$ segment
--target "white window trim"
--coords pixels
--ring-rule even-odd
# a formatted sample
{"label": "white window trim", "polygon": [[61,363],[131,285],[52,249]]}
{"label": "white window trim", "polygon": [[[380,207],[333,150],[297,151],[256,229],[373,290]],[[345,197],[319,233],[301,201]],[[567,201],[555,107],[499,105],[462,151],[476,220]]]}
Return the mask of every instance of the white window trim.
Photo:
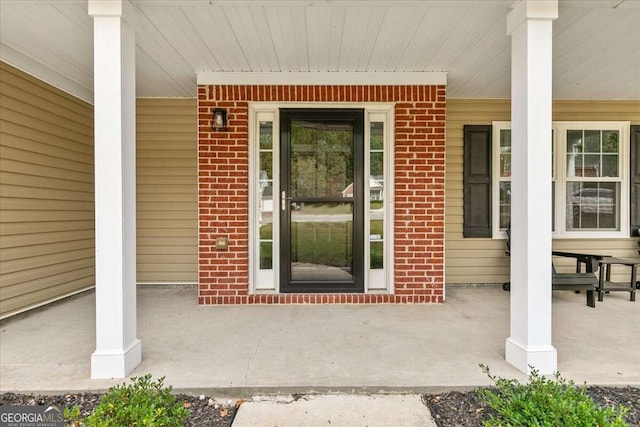
{"label": "white window trim", "polygon": [[[553,160],[553,181],[556,182],[555,188],[554,213],[555,229],[552,235],[554,239],[596,239],[625,238],[629,236],[629,214],[630,194],[629,187],[630,121],[553,121],[552,125],[554,142]],[[580,231],[566,230],[565,218],[566,214],[566,133],[567,129],[594,130],[619,130],[620,156],[620,205],[620,231]],[[494,121],[492,125],[492,235],[493,239],[506,239],[506,233],[500,230],[499,217],[499,184],[500,180],[499,171],[500,129],[510,129],[512,123],[508,121]]]}
{"label": "white window trim", "polygon": [[[275,190],[280,188],[279,175],[274,171],[279,171],[280,132],[279,127],[279,109],[284,108],[360,108],[365,111],[364,148],[364,170],[368,172],[370,153],[368,145],[371,121],[384,121],[385,143],[384,153],[385,163],[385,182],[384,201],[385,211],[384,266],[383,271],[386,288],[368,289],[370,281],[370,257],[369,236],[370,212],[368,201],[365,206],[364,261],[365,269],[364,276],[365,286],[364,293],[387,294],[394,294],[394,234],[393,230],[394,220],[394,137],[395,132],[394,121],[395,103],[352,103],[250,102],[249,107],[249,122],[248,126],[249,138],[249,294],[275,294],[280,292],[279,230],[280,214],[278,194]],[[259,151],[259,124],[260,120],[273,120],[273,186],[274,190],[273,227],[273,270],[259,270],[259,191],[258,187]],[[369,194],[369,180],[365,179],[365,194]]]}

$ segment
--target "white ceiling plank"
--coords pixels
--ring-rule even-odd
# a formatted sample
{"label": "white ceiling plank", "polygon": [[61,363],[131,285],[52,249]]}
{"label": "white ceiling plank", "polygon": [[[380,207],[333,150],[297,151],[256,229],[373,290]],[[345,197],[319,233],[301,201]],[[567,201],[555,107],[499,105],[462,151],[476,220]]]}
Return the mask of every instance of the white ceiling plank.
{"label": "white ceiling plank", "polygon": [[289,17],[291,20],[287,23],[284,12],[280,14],[283,25],[287,25],[294,30],[294,40],[296,48],[295,55],[295,59],[290,59],[289,62],[297,62],[297,68],[291,68],[291,71],[311,71],[310,64],[310,53],[308,48],[309,42],[308,28],[306,24],[306,12],[304,7],[291,7]]}
{"label": "white ceiling plank", "polygon": [[217,28],[214,23],[208,12],[189,6],[182,6],[182,12],[199,39],[202,45],[203,56],[208,57],[209,71],[224,69],[231,61],[229,57],[225,54],[226,50],[219,47],[226,41],[221,40],[220,35],[212,32],[212,28]]}
{"label": "white ceiling plank", "polygon": [[399,61],[399,67],[404,70],[414,69],[427,70],[426,64],[430,61],[438,46],[449,31],[448,18],[447,14],[443,14],[441,10],[437,9],[427,9],[420,24],[417,29],[414,37],[407,45],[403,56]]}
{"label": "white ceiling plank", "polygon": [[386,62],[383,66],[384,69],[388,71],[404,71],[401,60],[406,53],[411,41],[416,38],[419,28],[424,21],[424,18],[428,10],[424,8],[416,8],[408,10],[408,14],[403,21],[403,25],[398,30],[400,33],[395,39],[394,43],[391,47],[391,49],[386,57]]}
{"label": "white ceiling plank", "polygon": [[142,52],[153,59],[161,67],[166,70],[168,75],[172,77],[173,84],[178,85],[182,90],[189,91],[195,81],[195,71],[175,50],[174,46],[166,40],[166,37],[158,27],[159,23],[152,21],[146,13],[150,12],[146,9],[138,9],[138,21],[141,29],[136,33],[137,52]]}
{"label": "white ceiling plank", "polygon": [[357,60],[361,52],[359,50],[366,33],[366,25],[368,18],[366,15],[367,8],[345,7],[345,22],[343,27],[342,42],[338,64],[338,71],[355,71]]}
{"label": "white ceiling plank", "polygon": [[[31,5],[19,9],[13,14],[3,13],[0,28],[3,43],[7,43],[8,38],[13,40],[9,45],[18,51],[26,54],[26,51],[36,61],[43,64],[54,64],[62,60],[70,79],[90,88],[93,84],[93,36],[92,32],[88,35],[83,32],[79,34],[67,31],[69,27],[67,19],[52,5]],[[52,21],[46,25],[33,25],[34,20],[39,22]],[[48,40],[55,41],[54,47],[41,41]],[[13,37],[9,37],[9,34],[17,34]],[[54,66],[50,68],[58,68]]]}
{"label": "white ceiling plank", "polygon": [[[273,7],[264,9],[266,24],[271,37],[278,65],[278,71],[294,69],[299,70],[299,66],[296,61],[290,63],[290,59],[295,59],[296,49],[294,35],[292,28],[290,17],[289,10],[285,8]],[[284,11],[285,13],[286,24],[283,24],[279,14]]]}
{"label": "white ceiling plank", "polygon": [[260,72],[263,71],[274,71],[280,68],[278,64],[273,45],[264,14],[259,8],[239,7],[230,7],[225,9],[230,24],[234,30],[235,36],[239,42],[252,71]]}
{"label": "white ceiling plank", "polygon": [[326,69],[329,71],[339,71],[339,67],[341,52],[343,48],[343,44],[347,41],[344,39],[345,27],[346,9],[342,8],[331,8],[329,45],[329,55]]}
{"label": "white ceiling plank", "polygon": [[311,7],[305,7],[305,23],[307,38],[307,46],[309,66],[309,71],[314,72],[320,71],[320,40],[321,36],[320,33],[318,12],[319,14],[319,8]]}
{"label": "white ceiling plank", "polygon": [[561,73],[576,71],[575,65],[596,55],[608,54],[613,53],[612,46],[619,48],[619,44],[625,40],[634,39],[640,43],[640,31],[629,31],[637,25],[640,18],[640,11],[612,11],[593,10],[585,15],[571,27],[571,33],[559,34],[557,40],[554,39],[554,47],[557,51],[554,55],[554,71]]}
{"label": "white ceiling plank", "polygon": [[316,13],[315,14],[317,21],[317,32],[318,62],[316,70],[319,71],[330,71],[329,66],[330,57],[332,46],[331,34],[332,30],[331,28],[332,24],[331,18],[332,8],[322,7],[314,7]]}
{"label": "white ceiling plank", "polygon": [[397,23],[405,21],[409,15],[411,8],[388,8],[386,13],[377,38],[374,52],[368,65],[368,69],[372,71],[389,71],[385,69],[388,57],[393,51],[393,47],[395,42],[395,38],[399,32],[399,27]]}
{"label": "white ceiling plank", "polygon": [[[506,49],[510,49],[510,39],[506,33],[506,19],[497,19],[490,17],[484,26],[489,29],[483,33],[479,34],[475,40],[469,40],[467,46],[462,54],[452,60],[456,65],[450,68],[455,71],[453,75],[466,75],[485,68],[487,64],[494,61],[495,51],[499,54]],[[495,48],[500,46],[500,50]]]}
{"label": "white ceiling plank", "polygon": [[259,8],[250,8],[250,11],[253,25],[252,29],[255,33],[258,39],[259,52],[261,55],[261,60],[263,64],[260,71],[280,71],[281,67],[278,60],[278,56],[275,51],[273,35],[267,20],[263,6]]}
{"label": "white ceiling plank", "polygon": [[145,8],[145,15],[152,20],[158,30],[162,34],[168,45],[177,53],[177,57],[183,62],[185,67],[196,71],[216,69],[220,69],[219,65],[204,42],[201,34],[196,31],[192,23],[187,17],[184,10],[180,7],[173,7],[169,8]]}
{"label": "white ceiling plank", "polygon": [[[369,22],[360,48],[361,52],[357,61],[356,71],[362,72],[370,70],[370,65],[375,51],[378,44],[378,40],[381,36],[380,28],[385,20],[387,13],[387,8],[378,6],[371,8],[367,8],[371,11],[369,15]],[[358,47],[354,46],[354,50],[358,51]],[[363,16],[369,12],[362,12]]]}
{"label": "white ceiling plank", "polygon": [[142,68],[148,71],[143,74],[138,72],[136,75],[136,88],[137,96],[144,97],[158,97],[158,87],[163,87],[163,97],[192,97],[197,96],[197,87],[194,81],[192,85],[177,84],[174,76],[168,73],[165,67],[161,66],[152,58],[142,51],[138,50],[136,54],[136,65],[138,69]]}
{"label": "white ceiling plank", "polygon": [[190,8],[188,11],[189,17],[208,45],[211,52],[220,66],[221,70],[250,71],[251,67],[245,55],[232,27],[229,22],[223,8],[212,6],[205,9],[199,8]]}
{"label": "white ceiling plank", "polygon": [[[447,61],[454,55],[461,51],[464,51],[465,39],[466,34],[470,31],[469,28],[473,28],[472,22],[475,17],[475,11],[465,11],[464,15],[459,17],[456,19],[451,21],[450,29],[445,40],[441,43],[436,51],[427,65],[427,68],[432,69],[446,69],[448,65]],[[452,55],[452,51],[455,53]]]}
{"label": "white ceiling plank", "polygon": [[504,98],[510,96],[510,43],[500,51],[493,54],[485,60],[477,71],[482,70],[482,72],[476,72],[476,78],[472,81],[466,78],[467,73],[456,75],[456,72],[451,72],[450,85],[447,89],[447,94],[457,98],[464,98],[468,96],[472,98],[486,97],[489,98]]}

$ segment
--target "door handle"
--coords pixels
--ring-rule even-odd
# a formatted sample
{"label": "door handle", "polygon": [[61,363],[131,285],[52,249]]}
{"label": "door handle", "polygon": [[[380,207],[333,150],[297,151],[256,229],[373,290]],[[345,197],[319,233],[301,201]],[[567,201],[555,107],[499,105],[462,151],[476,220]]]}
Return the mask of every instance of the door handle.
{"label": "door handle", "polygon": [[281,208],[284,212],[286,209],[288,201],[289,202],[291,202],[292,198],[290,197],[286,197],[286,191],[282,191],[281,194]]}

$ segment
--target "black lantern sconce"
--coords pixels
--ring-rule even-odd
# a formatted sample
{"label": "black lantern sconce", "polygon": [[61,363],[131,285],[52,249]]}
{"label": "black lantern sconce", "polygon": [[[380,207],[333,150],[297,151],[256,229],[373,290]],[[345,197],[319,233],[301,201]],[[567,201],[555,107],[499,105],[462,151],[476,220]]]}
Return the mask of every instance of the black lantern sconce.
{"label": "black lantern sconce", "polygon": [[222,108],[215,108],[213,113],[212,122],[212,129],[216,131],[222,131],[226,130],[227,126],[227,111]]}

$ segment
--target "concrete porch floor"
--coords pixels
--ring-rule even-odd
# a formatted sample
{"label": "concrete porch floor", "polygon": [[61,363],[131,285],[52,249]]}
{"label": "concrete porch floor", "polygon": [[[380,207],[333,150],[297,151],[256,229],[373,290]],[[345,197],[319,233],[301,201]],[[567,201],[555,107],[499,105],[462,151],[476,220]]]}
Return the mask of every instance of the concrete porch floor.
{"label": "concrete porch floor", "polygon": [[[490,384],[478,365],[488,364],[494,374],[524,380],[525,376],[504,361],[505,340],[509,334],[509,294],[498,288],[463,288],[448,286],[446,303],[439,305],[347,305],[197,306],[196,288],[164,287],[138,287],[138,336],[143,342],[143,363],[131,374],[138,377],[150,372],[155,377],[166,376],[165,382],[178,391],[235,397],[244,397],[256,394],[326,392],[372,393],[377,392],[434,392]],[[0,323],[0,391],[41,392],[102,391],[124,380],[90,380],[90,357],[95,345],[94,293],[90,292]],[[564,377],[594,385],[640,385],[640,302],[629,302],[627,293],[610,293],[594,309],[586,306],[584,293],[553,292],[553,344],[558,352],[558,368]]]}

